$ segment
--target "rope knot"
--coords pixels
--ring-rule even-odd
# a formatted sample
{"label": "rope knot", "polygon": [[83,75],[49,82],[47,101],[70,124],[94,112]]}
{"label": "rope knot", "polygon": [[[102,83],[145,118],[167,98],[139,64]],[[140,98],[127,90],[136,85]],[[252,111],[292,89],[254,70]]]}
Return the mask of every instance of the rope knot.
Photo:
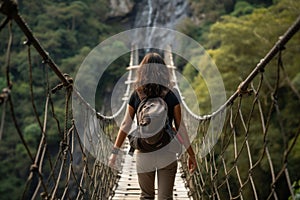
{"label": "rope knot", "polygon": [[73,79],[70,75],[65,73],[64,76],[68,82],[68,84],[64,84],[64,86],[69,87],[73,84]]}
{"label": "rope knot", "polygon": [[64,76],[66,79],[68,83],[60,83],[51,90],[52,94],[56,93],[57,91],[63,89],[61,88],[66,87],[68,89],[72,87],[73,83],[73,78],[68,75],[69,74],[64,74]]}
{"label": "rope knot", "polygon": [[253,92],[253,90],[251,89],[246,88],[248,87],[248,85],[244,85],[244,82],[242,82],[238,87],[237,91],[240,97],[241,96],[245,94],[248,94],[249,97]]}
{"label": "rope knot", "polygon": [[6,15],[10,18],[15,14],[18,13],[18,9],[17,2],[14,0],[9,0],[5,1],[1,1],[0,4],[0,12],[1,12]]}
{"label": "rope knot", "polygon": [[37,172],[38,170],[38,165],[34,164],[33,163],[30,167],[30,171],[33,172]]}
{"label": "rope knot", "polygon": [[11,87],[6,88],[8,87],[4,88],[3,88],[2,92],[0,94],[0,104],[4,103],[8,98],[11,92]]}
{"label": "rope knot", "polygon": [[42,192],[41,194],[40,192],[40,197],[44,200],[50,199],[49,198],[49,197],[46,192]]}
{"label": "rope knot", "polygon": [[78,188],[81,193],[81,194],[85,194],[86,193],[86,189],[82,188],[83,187],[78,187]]}
{"label": "rope knot", "polygon": [[61,143],[60,141],[60,145],[63,153],[66,154],[67,150],[68,150],[69,146],[66,142],[62,141]]}

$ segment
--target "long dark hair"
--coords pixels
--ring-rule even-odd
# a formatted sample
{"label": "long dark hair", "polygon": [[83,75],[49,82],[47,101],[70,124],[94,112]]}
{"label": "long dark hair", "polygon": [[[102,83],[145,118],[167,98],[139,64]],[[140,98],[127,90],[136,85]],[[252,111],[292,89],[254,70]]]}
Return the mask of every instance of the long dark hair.
{"label": "long dark hair", "polygon": [[146,54],[142,61],[141,60],[140,66],[137,72],[136,88],[137,92],[144,93],[147,97],[151,97],[160,96],[162,92],[171,88],[172,84],[170,78],[170,73],[163,58],[157,53],[152,52],[147,54]]}

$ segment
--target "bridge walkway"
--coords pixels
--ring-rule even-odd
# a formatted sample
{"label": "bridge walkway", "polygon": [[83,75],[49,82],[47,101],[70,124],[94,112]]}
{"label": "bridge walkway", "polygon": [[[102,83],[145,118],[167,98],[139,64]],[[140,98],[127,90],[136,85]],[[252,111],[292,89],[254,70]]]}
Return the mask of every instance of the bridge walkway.
{"label": "bridge walkway", "polygon": [[[122,169],[120,173],[120,178],[115,189],[113,197],[110,199],[115,200],[134,200],[139,199],[140,191],[136,169],[135,164],[136,166],[136,157],[134,156],[130,156],[129,154],[125,154],[123,160],[122,165]],[[173,195],[173,199],[176,200],[189,200],[191,199],[188,194],[189,192],[188,188],[186,186],[185,181],[182,177],[181,163],[179,161],[178,163],[178,168],[177,173],[175,178],[175,182]],[[128,153],[129,145],[127,141],[127,139],[124,145],[123,150]],[[156,198],[157,196],[157,181],[156,184],[155,188]]]}

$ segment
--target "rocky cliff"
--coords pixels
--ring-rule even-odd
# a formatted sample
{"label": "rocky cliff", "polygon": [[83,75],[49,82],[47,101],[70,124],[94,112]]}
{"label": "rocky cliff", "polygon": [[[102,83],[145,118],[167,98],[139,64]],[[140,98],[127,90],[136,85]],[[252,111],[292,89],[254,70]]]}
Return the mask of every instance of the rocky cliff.
{"label": "rocky cliff", "polygon": [[156,27],[162,27],[175,29],[176,25],[180,23],[180,21],[188,16],[189,8],[188,4],[188,0],[143,0],[139,1],[129,0],[110,0],[110,6],[111,10],[108,17],[111,20],[123,20],[131,28],[155,26]]}

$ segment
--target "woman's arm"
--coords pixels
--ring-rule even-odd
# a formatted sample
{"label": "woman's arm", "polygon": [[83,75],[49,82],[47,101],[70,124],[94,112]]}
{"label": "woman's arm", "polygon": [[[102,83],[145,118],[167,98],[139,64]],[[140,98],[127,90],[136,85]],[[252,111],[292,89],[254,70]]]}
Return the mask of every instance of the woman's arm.
{"label": "woman's arm", "polygon": [[129,105],[128,104],[127,109],[125,115],[120,128],[119,129],[117,137],[115,141],[114,146],[113,152],[110,157],[109,160],[109,166],[114,166],[115,164],[116,158],[119,150],[127,136],[131,128],[132,122],[134,118],[135,112],[133,107]]}
{"label": "woman's arm", "polygon": [[116,140],[114,144],[114,147],[119,148],[121,147],[131,128],[132,123],[135,113],[134,108],[132,106],[128,105],[124,118],[118,133]]}
{"label": "woman's arm", "polygon": [[187,132],[185,125],[182,118],[181,112],[181,108],[180,104],[179,104],[174,107],[174,116],[175,126],[178,133],[181,137],[182,138],[184,147],[187,149],[187,152],[189,156],[188,166],[190,170],[191,173],[196,169],[197,165],[196,159],[195,158],[195,154],[191,145]]}

